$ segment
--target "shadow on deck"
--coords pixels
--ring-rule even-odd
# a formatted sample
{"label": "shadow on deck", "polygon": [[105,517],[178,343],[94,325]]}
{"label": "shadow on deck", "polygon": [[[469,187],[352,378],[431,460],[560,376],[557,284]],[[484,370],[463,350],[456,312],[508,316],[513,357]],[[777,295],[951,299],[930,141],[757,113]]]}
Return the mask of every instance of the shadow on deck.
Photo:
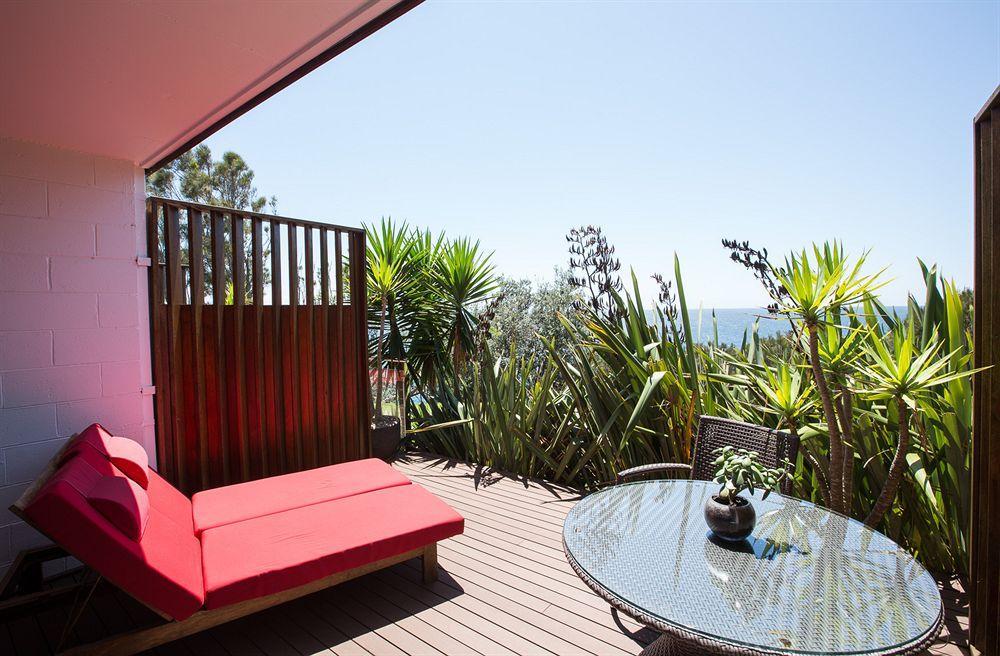
{"label": "shadow on deck", "polygon": [[[466,519],[466,533],[439,545],[440,580],[429,587],[422,584],[419,560],[410,561],[156,649],[154,654],[212,656],[336,654],[355,655],[449,654],[594,654],[618,656],[638,653],[657,635],[628,618],[612,614],[607,604],[585,587],[566,563],[560,542],[563,519],[578,497],[573,491],[547,484],[489,475],[467,465],[420,454],[412,454],[394,463],[397,468],[456,508]],[[56,607],[0,624],[0,653],[20,656],[52,653],[68,610]],[[150,621],[150,612],[111,588],[100,591],[76,628],[74,638],[82,643]],[[947,617],[944,632],[930,654],[967,655],[967,606],[964,593],[958,584],[941,586]]]}

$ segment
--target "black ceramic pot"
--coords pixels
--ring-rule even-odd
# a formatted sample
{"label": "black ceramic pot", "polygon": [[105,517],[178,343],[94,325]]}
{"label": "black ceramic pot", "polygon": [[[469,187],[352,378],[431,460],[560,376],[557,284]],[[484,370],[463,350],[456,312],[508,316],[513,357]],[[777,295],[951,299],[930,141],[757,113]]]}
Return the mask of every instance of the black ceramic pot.
{"label": "black ceramic pot", "polygon": [[377,418],[373,421],[371,437],[372,456],[387,461],[391,460],[398,450],[401,440],[401,429],[399,417],[383,416]]}
{"label": "black ceramic pot", "polygon": [[737,496],[735,504],[730,505],[720,500],[718,496],[714,495],[707,499],[704,508],[705,520],[712,532],[718,537],[728,541],[742,541],[750,535],[756,523],[756,515],[753,505],[745,498]]}

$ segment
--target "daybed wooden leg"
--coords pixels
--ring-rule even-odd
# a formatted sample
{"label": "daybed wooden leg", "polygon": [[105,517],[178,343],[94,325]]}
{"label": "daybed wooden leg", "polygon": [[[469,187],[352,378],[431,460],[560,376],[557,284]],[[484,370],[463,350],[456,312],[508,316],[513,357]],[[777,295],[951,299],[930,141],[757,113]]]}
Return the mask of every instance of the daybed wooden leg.
{"label": "daybed wooden leg", "polygon": [[437,549],[437,542],[426,547],[422,555],[423,573],[423,580],[425,584],[433,583],[437,580],[438,576]]}
{"label": "daybed wooden leg", "polygon": [[73,628],[82,616],[94,593],[103,578],[100,574],[95,574],[93,584],[86,585],[86,576],[91,572],[87,569],[84,573],[84,578],[81,582],[81,586],[78,590],[69,614],[68,620],[64,626],[55,650],[57,653],[61,652],[68,639]]}

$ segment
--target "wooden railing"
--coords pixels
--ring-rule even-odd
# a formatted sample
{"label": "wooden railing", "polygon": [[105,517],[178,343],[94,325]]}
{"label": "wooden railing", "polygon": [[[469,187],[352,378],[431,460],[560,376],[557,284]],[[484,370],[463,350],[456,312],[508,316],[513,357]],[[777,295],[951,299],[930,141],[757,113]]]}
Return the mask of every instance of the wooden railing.
{"label": "wooden railing", "polygon": [[150,198],[147,202],[148,247],[154,264],[149,271],[158,468],[163,475],[185,492],[365,457],[370,454],[370,412],[365,319],[365,235],[363,230],[168,199]]}

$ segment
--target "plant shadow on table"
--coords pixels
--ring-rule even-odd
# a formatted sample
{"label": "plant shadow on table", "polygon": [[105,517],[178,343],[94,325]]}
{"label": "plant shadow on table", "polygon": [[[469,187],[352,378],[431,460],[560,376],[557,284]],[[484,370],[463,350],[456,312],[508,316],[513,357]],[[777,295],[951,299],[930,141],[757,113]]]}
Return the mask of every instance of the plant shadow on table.
{"label": "plant shadow on table", "polygon": [[706,535],[706,540],[717,547],[738,553],[752,555],[759,560],[773,560],[780,554],[790,553],[805,554],[810,552],[791,543],[751,536],[740,541],[731,541],[723,539],[709,531]]}
{"label": "plant shadow on table", "polygon": [[[705,550],[723,550],[734,553],[746,554],[758,560],[772,561],[783,555],[804,556],[811,552],[808,541],[802,533],[802,527],[792,520],[793,512],[787,511],[767,512],[758,523],[758,533],[740,541],[731,541],[720,538],[710,531],[706,531],[704,545]],[[750,581],[745,580],[735,571],[719,571],[710,567],[710,580],[719,590],[729,607],[750,619],[758,615],[765,600],[774,594],[773,586],[780,586],[783,576],[778,575],[774,581],[763,584],[767,589],[763,599],[747,598],[746,590],[752,586]],[[616,622],[621,630],[643,645],[642,656],[687,656],[702,652],[700,647],[689,645],[664,636],[651,629],[630,633],[621,625],[616,615]],[[706,554],[706,562],[718,561]]]}

